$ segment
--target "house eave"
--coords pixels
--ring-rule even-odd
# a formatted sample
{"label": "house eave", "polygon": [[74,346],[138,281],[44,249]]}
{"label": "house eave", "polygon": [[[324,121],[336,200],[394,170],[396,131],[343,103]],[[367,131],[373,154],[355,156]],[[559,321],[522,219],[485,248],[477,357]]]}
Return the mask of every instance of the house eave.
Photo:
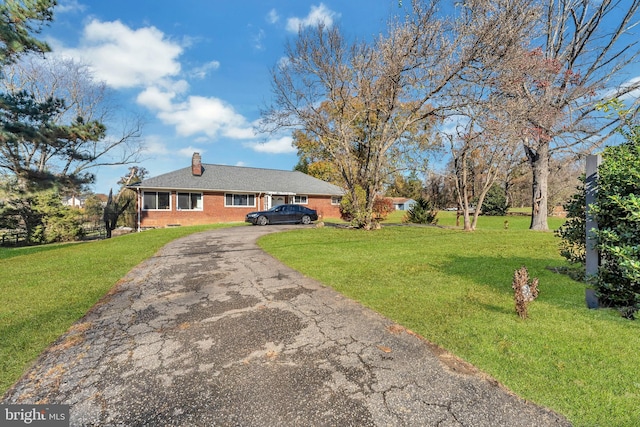
{"label": "house eave", "polygon": [[166,186],[142,186],[135,184],[126,187],[133,189],[158,191],[162,190],[169,191],[199,192],[208,193],[249,193],[273,195],[296,195],[319,196],[341,196],[345,193],[326,193],[304,192],[296,192],[272,190],[257,190],[235,189],[223,189],[201,188],[185,188]]}

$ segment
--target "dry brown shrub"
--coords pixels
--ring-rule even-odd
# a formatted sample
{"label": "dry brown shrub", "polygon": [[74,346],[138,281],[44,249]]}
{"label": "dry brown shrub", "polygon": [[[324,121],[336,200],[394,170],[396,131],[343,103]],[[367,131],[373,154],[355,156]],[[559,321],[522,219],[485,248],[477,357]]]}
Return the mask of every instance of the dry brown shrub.
{"label": "dry brown shrub", "polygon": [[538,279],[534,278],[530,283],[529,278],[529,273],[525,266],[524,266],[514,272],[514,278],[512,283],[512,287],[514,290],[515,306],[517,314],[525,320],[528,316],[527,305],[537,297],[539,292],[538,287]]}

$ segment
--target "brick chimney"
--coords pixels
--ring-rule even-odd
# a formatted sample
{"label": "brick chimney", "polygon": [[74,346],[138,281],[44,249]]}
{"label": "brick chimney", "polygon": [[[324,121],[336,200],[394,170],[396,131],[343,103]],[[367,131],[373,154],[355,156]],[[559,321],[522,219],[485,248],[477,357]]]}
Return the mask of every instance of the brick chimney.
{"label": "brick chimney", "polygon": [[201,176],[203,171],[200,154],[196,152],[196,153],[193,154],[192,159],[192,172],[193,176]]}

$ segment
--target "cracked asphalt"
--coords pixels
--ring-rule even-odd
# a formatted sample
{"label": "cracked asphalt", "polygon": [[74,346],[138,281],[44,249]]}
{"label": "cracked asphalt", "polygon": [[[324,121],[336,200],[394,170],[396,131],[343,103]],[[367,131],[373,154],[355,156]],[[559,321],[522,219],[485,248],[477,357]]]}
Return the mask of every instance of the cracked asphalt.
{"label": "cracked asphalt", "polygon": [[6,404],[69,404],[71,426],[493,426],[567,426],[571,424],[560,415],[520,399],[483,373],[397,324],[278,262],[256,246],[256,238],[267,233],[289,230],[301,226],[272,226],[268,227],[235,227],[196,234],[171,242],[151,258],[134,268],[115,288],[51,346],[1,400]]}

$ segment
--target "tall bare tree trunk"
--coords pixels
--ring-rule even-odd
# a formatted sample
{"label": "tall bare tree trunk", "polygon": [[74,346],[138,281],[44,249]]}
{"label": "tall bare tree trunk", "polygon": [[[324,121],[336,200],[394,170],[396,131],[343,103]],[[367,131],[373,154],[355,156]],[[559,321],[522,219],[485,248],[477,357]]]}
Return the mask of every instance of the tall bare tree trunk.
{"label": "tall bare tree trunk", "polygon": [[527,157],[531,166],[533,178],[532,189],[532,212],[530,229],[540,231],[549,231],[547,219],[548,211],[548,186],[550,155],[548,143],[541,142],[537,147],[537,151],[525,144],[525,149]]}

